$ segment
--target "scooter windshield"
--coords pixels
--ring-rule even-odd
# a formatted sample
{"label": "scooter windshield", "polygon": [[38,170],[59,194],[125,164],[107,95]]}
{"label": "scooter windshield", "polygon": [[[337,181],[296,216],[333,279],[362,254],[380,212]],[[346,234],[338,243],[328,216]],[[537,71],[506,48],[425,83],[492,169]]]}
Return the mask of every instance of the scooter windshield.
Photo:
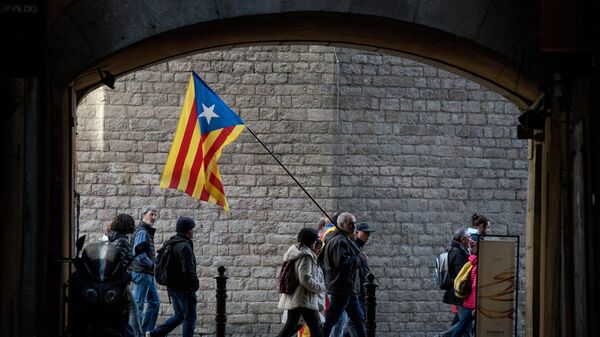
{"label": "scooter windshield", "polygon": [[121,262],[122,254],[116,246],[110,243],[107,242],[103,243],[93,243],[88,245],[82,252],[82,262],[88,273],[97,280],[102,282],[108,280],[109,280],[115,276],[121,266]]}

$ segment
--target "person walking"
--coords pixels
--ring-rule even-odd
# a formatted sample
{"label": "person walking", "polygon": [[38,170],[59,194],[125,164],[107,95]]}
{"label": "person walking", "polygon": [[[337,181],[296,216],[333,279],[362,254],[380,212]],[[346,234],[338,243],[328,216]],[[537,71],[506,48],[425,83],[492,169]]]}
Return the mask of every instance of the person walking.
{"label": "person walking", "polygon": [[[468,261],[469,257],[470,242],[471,240],[467,229],[462,228],[454,231],[451,243],[451,247],[448,253],[448,276],[450,279],[450,284],[454,285],[454,280],[461,269]],[[453,332],[459,320],[459,311],[463,304],[463,300],[456,297],[453,286],[444,292],[443,303],[449,304],[453,306],[453,311],[455,315],[450,328],[439,335],[443,337],[449,337]]]}
{"label": "person walking", "polygon": [[178,326],[182,324],[182,337],[192,337],[194,333],[196,321],[196,292],[199,288],[199,280],[196,273],[196,262],[193,245],[194,231],[195,224],[194,220],[188,217],[183,216],[178,218],[176,225],[176,235],[171,237],[163,246],[171,245],[171,254],[169,262],[169,277],[167,285],[167,291],[173,308],[174,314],[166,321],[151,331],[146,332],[146,337],[162,337],[167,335]]}
{"label": "person walking", "polygon": [[[491,232],[491,221],[485,216],[477,213],[473,213],[471,217],[471,226],[468,230],[468,232],[475,241],[478,236],[484,237]],[[475,238],[472,237],[475,236]]]}
{"label": "person walking", "polygon": [[468,262],[473,266],[470,273],[471,287],[471,291],[467,297],[465,298],[461,307],[459,307],[459,321],[456,326],[452,335],[452,337],[459,337],[464,335],[468,330],[475,317],[476,309],[476,294],[477,284],[478,242],[470,239],[471,250],[471,254],[469,257]]}
{"label": "person walking", "polygon": [[[131,264],[132,274],[132,279],[135,285],[134,290],[134,296],[139,314],[139,319],[142,325],[142,331],[150,331],[154,329],[158,316],[160,300],[156,286],[154,276],[155,252],[154,237],[156,230],[154,227],[158,214],[157,207],[150,205],[142,208],[140,215],[141,220],[133,235],[133,251],[141,251],[136,256]],[[136,250],[138,245],[145,248],[142,250]]]}
{"label": "person walking", "polygon": [[320,313],[324,308],[325,287],[323,274],[317,262],[317,257],[315,253],[321,244],[318,233],[314,228],[303,228],[299,233],[297,239],[297,243],[289,247],[283,257],[283,261],[288,263],[293,262],[295,271],[299,284],[292,294],[281,294],[278,305],[279,309],[287,310],[287,320],[277,337],[289,337],[297,331],[297,325],[301,316],[309,329],[311,337],[322,337]]}
{"label": "person walking", "polygon": [[[118,247],[121,251],[121,263],[124,268],[128,268],[133,258],[131,247],[129,243],[128,235],[133,233],[135,228],[135,221],[129,214],[118,214],[107,227],[106,237],[106,241]],[[138,337],[142,336],[142,332],[136,305],[129,285],[126,289],[129,303],[129,322],[124,331],[123,334],[128,337]]]}
{"label": "person walking", "polygon": [[323,262],[328,294],[330,295],[330,303],[326,315],[325,323],[323,329],[323,335],[328,337],[332,329],[338,323],[344,310],[352,322],[358,337],[366,336],[365,327],[365,314],[360,303],[360,270],[362,266],[362,262],[366,257],[353,240],[356,223],[355,217],[350,212],[343,212],[337,219],[337,223],[340,230],[331,232],[323,252]]}

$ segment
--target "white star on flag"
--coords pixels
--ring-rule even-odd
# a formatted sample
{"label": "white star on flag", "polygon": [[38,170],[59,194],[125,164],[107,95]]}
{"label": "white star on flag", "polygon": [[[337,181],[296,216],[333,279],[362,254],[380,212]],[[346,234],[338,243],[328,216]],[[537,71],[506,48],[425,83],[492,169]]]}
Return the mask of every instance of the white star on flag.
{"label": "white star on flag", "polygon": [[205,106],[202,102],[203,111],[200,115],[200,117],[203,117],[207,119],[207,123],[210,124],[212,118],[219,118],[219,114],[218,116],[214,111],[214,109],[215,105],[213,103],[213,105],[209,107]]}

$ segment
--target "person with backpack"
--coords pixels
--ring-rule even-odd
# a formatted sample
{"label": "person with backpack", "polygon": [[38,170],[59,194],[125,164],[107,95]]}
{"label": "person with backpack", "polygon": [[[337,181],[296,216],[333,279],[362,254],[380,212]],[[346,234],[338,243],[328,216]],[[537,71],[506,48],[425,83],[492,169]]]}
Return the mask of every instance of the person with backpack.
{"label": "person with backpack", "polygon": [[182,337],[192,337],[194,333],[196,320],[196,292],[199,288],[199,280],[196,273],[196,262],[193,245],[194,230],[195,224],[194,220],[188,217],[183,216],[178,218],[176,225],[176,232],[177,234],[164,243],[159,253],[157,265],[163,267],[162,260],[165,259],[169,262],[163,266],[167,270],[157,271],[157,275],[166,273],[165,277],[166,281],[167,291],[173,308],[174,314],[162,324],[158,326],[152,331],[146,332],[145,337],[162,337],[167,335],[178,326],[182,324]]}
{"label": "person with backpack", "polygon": [[[322,337],[320,312],[324,309],[325,286],[323,273],[317,262],[316,252],[321,244],[318,232],[312,228],[303,228],[298,235],[296,244],[290,246],[283,257],[284,265],[279,280],[279,289],[281,293],[278,305],[279,309],[287,310],[287,320],[277,337],[289,337],[297,331],[297,325],[301,316],[307,325],[312,337]],[[285,267],[293,264],[293,268],[285,268]]]}
{"label": "person with backpack", "polygon": [[132,279],[135,285],[134,289],[134,296],[139,314],[139,319],[142,323],[142,331],[149,331],[154,329],[158,316],[160,301],[154,278],[155,251],[154,240],[156,229],[153,227],[158,216],[158,212],[155,206],[150,205],[143,207],[140,213],[141,220],[132,237],[132,247],[135,252],[138,245],[146,248],[135,257],[131,265],[132,273]]}
{"label": "person with backpack", "polygon": [[452,305],[455,315],[450,328],[440,335],[449,337],[459,320],[458,312],[463,304],[463,300],[456,297],[453,286],[455,278],[463,266],[468,262],[469,256],[469,244],[471,240],[468,230],[463,228],[454,231],[451,243],[451,247],[448,253],[447,264],[448,262],[448,278],[447,282],[443,282],[448,286],[443,286],[445,290],[443,298],[443,302]]}
{"label": "person with backpack", "polygon": [[468,263],[472,265],[470,273],[470,283],[471,289],[468,295],[463,300],[462,306],[459,307],[459,320],[453,332],[452,337],[461,337],[467,332],[475,318],[476,308],[476,298],[477,280],[478,246],[477,235],[474,235],[470,241],[471,251],[471,255],[469,256]]}

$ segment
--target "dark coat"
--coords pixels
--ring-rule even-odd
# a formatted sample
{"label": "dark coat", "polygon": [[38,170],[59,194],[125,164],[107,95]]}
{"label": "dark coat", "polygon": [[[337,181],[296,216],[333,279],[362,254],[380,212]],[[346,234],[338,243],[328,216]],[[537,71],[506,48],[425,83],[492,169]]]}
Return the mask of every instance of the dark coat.
{"label": "dark coat", "polygon": [[154,275],[155,250],[154,239],[154,235],[157,230],[141,220],[132,236],[132,248],[134,251],[138,244],[145,242],[147,245],[147,250],[136,256],[131,265],[132,272],[144,273]]}
{"label": "dark coat", "polygon": [[121,253],[121,262],[123,267],[127,268],[131,262],[133,258],[132,252],[130,247],[129,240],[125,234],[121,233],[111,230],[107,235],[110,243],[114,244],[120,249]]}
{"label": "dark coat", "polygon": [[[454,284],[454,280],[461,269],[468,261],[469,257],[469,253],[462,247],[461,243],[453,240],[451,243],[451,248],[448,254],[448,272],[453,284]],[[459,305],[462,306],[463,302],[463,299],[457,299],[454,293],[454,289],[453,287],[450,289],[445,291],[443,299],[443,303]]]}
{"label": "dark coat", "polygon": [[168,291],[181,292],[197,291],[199,288],[199,280],[196,274],[196,261],[193,249],[193,243],[183,234],[178,233],[178,234],[170,238],[164,245],[172,245],[172,251],[171,260],[169,264],[169,270],[170,276],[171,283],[167,285]]}
{"label": "dark coat", "polygon": [[362,260],[359,254],[359,249],[345,234],[338,230],[332,233],[328,239],[323,252],[323,262],[325,278],[328,293],[332,294],[355,295],[360,295],[361,284],[360,279]]}

